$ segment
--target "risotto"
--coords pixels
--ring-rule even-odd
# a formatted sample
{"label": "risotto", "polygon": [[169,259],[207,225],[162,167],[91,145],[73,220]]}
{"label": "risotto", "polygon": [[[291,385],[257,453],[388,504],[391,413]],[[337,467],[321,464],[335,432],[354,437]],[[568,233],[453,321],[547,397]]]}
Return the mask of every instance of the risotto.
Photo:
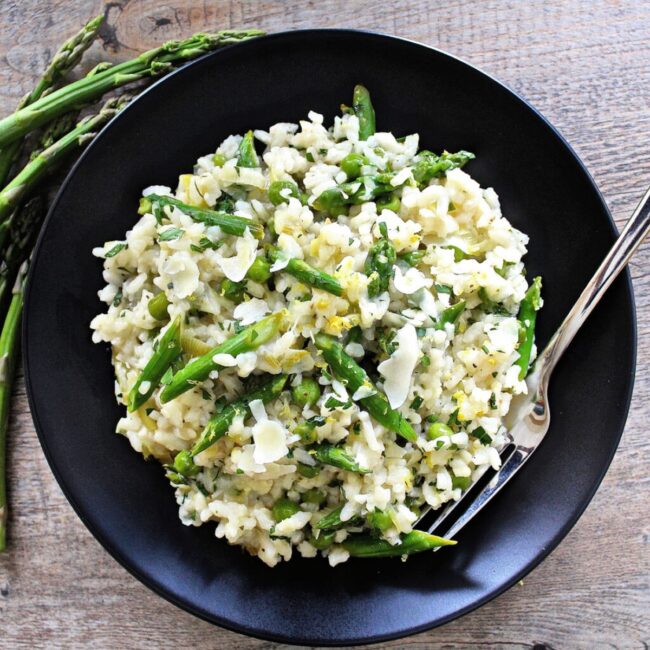
{"label": "risotto", "polygon": [[524,378],[535,351],[533,335],[541,281],[527,282],[523,261],[528,239],[502,216],[496,191],[482,188],[462,167],[475,156],[467,152],[435,154],[419,148],[418,134],[401,137],[375,130],[374,112],[365,88],[357,86],[352,105],[327,129],[320,114],[312,111],[300,124],[278,123],[267,129],[227,137],[213,153],[200,157],[191,173],[181,175],[176,189],[157,185],[144,189],[138,216],[122,241],[109,241],[92,252],[103,260],[105,287],[98,295],[108,309],[92,320],[93,341],[111,344],[117,401],[128,408],[116,427],[137,452],[160,461],[175,493],[182,524],[193,526],[216,522],[216,536],[241,546],[271,567],[297,553],[308,558],[322,553],[333,566],[353,556],[401,556],[452,542],[412,530],[422,509],[455,500],[488,465],[498,469],[507,432],[502,422],[514,395],[527,391]]}

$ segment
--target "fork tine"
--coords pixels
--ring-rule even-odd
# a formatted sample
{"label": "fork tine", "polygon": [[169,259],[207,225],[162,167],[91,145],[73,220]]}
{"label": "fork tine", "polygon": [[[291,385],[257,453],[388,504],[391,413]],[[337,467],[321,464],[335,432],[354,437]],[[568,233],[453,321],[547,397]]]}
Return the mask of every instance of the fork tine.
{"label": "fork tine", "polygon": [[493,478],[483,489],[469,505],[467,509],[451,527],[445,535],[452,537],[457,533],[478,514],[517,472],[531,455],[531,449],[517,445],[507,460]]}
{"label": "fork tine", "polygon": [[[428,528],[426,532],[432,533],[432,531],[438,529],[461,503],[466,502],[466,498],[470,495],[474,495],[476,491],[474,488],[477,484],[485,475],[487,471],[492,468],[489,466],[485,466],[474,480],[472,485],[465,491],[457,501],[450,501],[444,508],[438,516]],[[508,443],[500,454],[503,466],[511,456],[515,449],[513,443]],[[431,511],[431,507],[421,515],[416,524],[422,521]]]}

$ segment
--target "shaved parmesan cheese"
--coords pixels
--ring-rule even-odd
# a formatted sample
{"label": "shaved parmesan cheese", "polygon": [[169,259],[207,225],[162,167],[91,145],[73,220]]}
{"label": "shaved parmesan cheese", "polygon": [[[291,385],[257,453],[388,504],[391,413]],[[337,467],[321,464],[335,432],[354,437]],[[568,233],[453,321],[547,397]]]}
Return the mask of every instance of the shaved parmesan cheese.
{"label": "shaved parmesan cheese", "polygon": [[160,196],[173,196],[171,188],[167,186],[157,185],[153,185],[148,187],[143,190],[142,194],[145,198],[151,194],[156,194]]}
{"label": "shaved parmesan cheese", "polygon": [[413,298],[421,311],[431,318],[437,319],[439,312],[435,297],[433,296],[431,292],[426,289],[423,289]]}
{"label": "shaved parmesan cheese", "polygon": [[370,417],[368,413],[364,411],[360,411],[358,416],[362,426],[362,432],[367,445],[368,445],[369,449],[375,452],[381,452],[385,449],[383,443],[379,442]]}
{"label": "shaved parmesan cheese", "polygon": [[250,232],[247,227],[243,237],[238,237],[235,246],[237,254],[229,258],[225,258],[219,255],[215,255],[218,264],[225,276],[233,282],[239,282],[244,278],[249,268],[254,262],[258,245],[258,241]]}
{"label": "shaved parmesan cheese", "polygon": [[179,298],[186,298],[196,291],[199,285],[199,270],[197,264],[187,252],[179,251],[168,257],[162,264],[160,268],[160,275],[165,286],[171,286],[175,295]]}
{"label": "shaved parmesan cheese", "polygon": [[288,454],[287,440],[288,430],[277,421],[266,419],[262,419],[257,422],[252,429],[252,433],[255,445],[253,457],[256,463],[264,464],[276,461]]}
{"label": "shaved parmesan cheese", "polygon": [[271,311],[266,301],[257,298],[253,298],[249,300],[241,303],[234,309],[233,315],[234,319],[240,321],[240,325],[247,325],[258,321],[265,315]]}
{"label": "shaved parmesan cheese", "polygon": [[409,268],[404,274],[398,265],[394,265],[395,272],[393,282],[395,289],[401,293],[410,295],[426,287],[431,287],[433,283],[432,278],[426,278],[422,272],[415,268]]}
{"label": "shaved parmesan cheese", "polygon": [[508,353],[508,354],[514,350],[518,343],[519,327],[517,319],[513,317],[502,320],[495,328],[490,328],[487,333],[491,343],[497,351]]}
{"label": "shaved parmesan cheese", "polygon": [[256,422],[261,422],[268,419],[268,417],[263,403],[261,399],[252,400],[249,404],[249,408],[253,417],[258,421]]}
{"label": "shaved parmesan cheese", "polygon": [[398,347],[389,359],[379,364],[378,371],[384,378],[384,390],[392,408],[399,408],[405,401],[409,393],[413,373],[420,355],[420,349],[415,327],[411,324],[406,324],[398,331],[394,340]]}

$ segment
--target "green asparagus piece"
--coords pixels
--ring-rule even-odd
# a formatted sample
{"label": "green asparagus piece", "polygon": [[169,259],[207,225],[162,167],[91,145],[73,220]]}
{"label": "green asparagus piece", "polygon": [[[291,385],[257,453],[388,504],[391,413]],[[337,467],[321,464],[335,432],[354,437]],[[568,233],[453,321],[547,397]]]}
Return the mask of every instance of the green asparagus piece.
{"label": "green asparagus piece", "polygon": [[[335,373],[341,380],[345,380],[349,392],[354,393],[363,385],[372,386],[367,374],[343,349],[342,345],[332,337],[319,332],[315,338],[315,346],[322,351],[325,359]],[[417,435],[408,421],[397,411],[392,409],[385,396],[378,392],[373,395],[358,400],[376,420],[381,424],[409,441],[416,441]]]}
{"label": "green asparagus piece", "polygon": [[179,315],[167,329],[160,339],[156,349],[129,393],[128,400],[128,409],[131,413],[144,404],[151,396],[160,383],[161,378],[171,365],[180,355],[182,351],[181,344],[181,330],[182,322]]}
{"label": "green asparagus piece", "polygon": [[176,207],[192,219],[197,222],[203,223],[208,226],[219,226],[223,232],[238,236],[243,236],[247,228],[252,235],[260,240],[264,235],[264,230],[261,224],[254,222],[247,218],[203,208],[192,206],[172,197],[151,194],[147,197],[152,203],[156,203],[161,206],[171,206]]}
{"label": "green asparagus piece", "polygon": [[195,466],[193,459],[198,454],[212,446],[227,433],[233,421],[238,415],[246,417],[250,416],[250,402],[258,399],[268,403],[280,395],[287,381],[287,375],[279,375],[258,389],[248,393],[245,397],[226,406],[220,411],[214,414],[204,429],[199,440],[193,446],[190,450],[178,453],[174,461],[174,468],[177,472],[186,476],[192,475]]}
{"label": "green asparagus piece", "polygon": [[359,517],[354,517],[346,521],[341,521],[340,516],[344,506],[339,506],[319,520],[315,527],[315,528],[319,530],[331,532],[347,527],[359,526],[362,522]]}
{"label": "green asparagus piece", "polygon": [[396,252],[395,248],[388,238],[387,227],[383,221],[379,226],[382,237],[379,241],[372,246],[366,258],[364,269],[365,274],[370,278],[368,285],[368,294],[370,298],[376,297],[388,290],[389,282],[393,273],[393,266],[397,258]]}
{"label": "green asparagus piece", "polygon": [[258,157],[255,150],[253,131],[249,130],[244,136],[240,144],[238,151],[237,166],[247,168],[255,168],[260,167]]}
{"label": "green asparagus piece", "polygon": [[0,193],[0,223],[8,218],[13,210],[17,207],[27,194],[41,178],[61,161],[70,152],[85,145],[97,132],[101,127],[119,112],[128,102],[128,97],[123,96],[108,101],[96,115],[83,119],[78,126],[42,152],[26,165],[17,175]]}
{"label": "green asparagus piece", "polygon": [[0,121],[0,149],[29,132],[75,107],[95,100],[112,89],[146,78],[160,75],[169,72],[174,66],[198,57],[212,50],[262,35],[261,30],[228,30],[210,34],[198,33],[183,41],[172,41],[142,54],[134,59],[109,67],[65,86],[48,94]]}
{"label": "green asparagus piece", "polygon": [[418,154],[416,163],[413,169],[413,176],[417,184],[421,187],[426,186],[434,178],[438,178],[444,176],[446,172],[456,168],[462,168],[466,163],[475,158],[473,153],[462,150],[455,153],[443,152],[440,156],[426,150],[423,150]]}
{"label": "green asparagus piece", "polygon": [[257,349],[261,345],[267,342],[277,334],[283,317],[283,312],[277,312],[245,328],[216,347],[206,354],[192,361],[174,375],[171,382],[161,393],[161,402],[167,402],[190,389],[197,383],[204,381],[213,370],[217,370],[221,368],[212,358],[216,355],[222,353],[234,355]]}
{"label": "green asparagus piece", "polygon": [[338,216],[344,213],[349,205],[357,205],[375,200],[379,197],[389,193],[396,189],[389,183],[395,174],[387,172],[383,172],[373,175],[365,175],[326,190],[320,194],[314,202],[314,208],[320,211],[326,212],[333,216]]}
{"label": "green asparagus piece", "polygon": [[[292,258],[283,270],[296,278],[303,283],[325,291],[337,296],[341,296],[343,292],[341,285],[334,277],[322,271],[311,266],[302,260],[294,258]],[[276,248],[270,247],[268,253],[269,258],[274,262],[282,258],[282,253]]]}
{"label": "green asparagus piece", "polygon": [[356,85],[353,94],[353,110],[359,121],[359,140],[366,140],[375,133],[375,114],[368,90],[363,85]]}
{"label": "green asparagus piece", "polygon": [[371,470],[363,468],[347,453],[340,447],[328,444],[320,444],[313,448],[314,457],[321,463],[339,468],[344,470],[362,474],[369,473]]}
{"label": "green asparagus piece", "polygon": [[420,263],[424,257],[426,253],[425,251],[415,251],[404,253],[399,255],[398,258],[403,261],[411,267],[417,267]]}
{"label": "green asparagus piece", "polygon": [[438,330],[443,330],[446,324],[454,324],[464,310],[466,305],[465,301],[461,301],[443,310],[434,328]]}
{"label": "green asparagus piece", "polygon": [[515,364],[520,367],[519,378],[522,379],[527,375],[530,363],[532,348],[534,341],[537,312],[541,306],[541,294],[542,280],[539,276],[534,278],[533,282],[529,287],[519,307],[518,319],[523,329],[524,335],[523,341],[519,347],[519,357]]}
{"label": "green asparagus piece", "polygon": [[301,511],[299,504],[287,498],[280,498],[273,504],[272,511],[272,516],[275,522],[278,523]]}
{"label": "green asparagus piece", "polygon": [[353,557],[376,558],[400,556],[417,553],[437,548],[442,546],[455,545],[455,541],[446,539],[417,530],[402,535],[400,545],[394,545],[385,540],[370,536],[362,535],[353,535],[344,540],[342,545]]}
{"label": "green asparagus piece", "polygon": [[[76,34],[62,45],[56,53],[34,88],[19,104],[18,109],[22,109],[40,99],[44,93],[52,88],[69,72],[79,63],[83,54],[94,41],[103,21],[103,15],[99,15],[90,21]],[[22,144],[22,138],[18,138],[4,147],[0,152],[0,187],[4,186],[8,178],[12,165],[16,159]]]}
{"label": "green asparagus piece", "polygon": [[0,334],[0,552],[4,551],[6,547],[7,502],[6,493],[6,438],[8,425],[10,401],[13,384],[15,366],[18,355],[20,339],[19,334],[23,303],[24,280],[27,272],[27,266],[25,262],[20,270],[14,286],[13,296]]}

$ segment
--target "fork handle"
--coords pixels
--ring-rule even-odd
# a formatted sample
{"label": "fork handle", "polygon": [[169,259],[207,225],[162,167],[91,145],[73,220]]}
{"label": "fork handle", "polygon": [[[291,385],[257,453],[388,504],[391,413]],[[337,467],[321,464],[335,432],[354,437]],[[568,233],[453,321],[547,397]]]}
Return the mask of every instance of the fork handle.
{"label": "fork handle", "polygon": [[650,229],[650,188],[644,196],[613,246],[583,291],[571,310],[540,355],[536,366],[547,379],[557,362],[573,339],[575,335],[614,280],[625,267],[630,258],[642,242]]}

